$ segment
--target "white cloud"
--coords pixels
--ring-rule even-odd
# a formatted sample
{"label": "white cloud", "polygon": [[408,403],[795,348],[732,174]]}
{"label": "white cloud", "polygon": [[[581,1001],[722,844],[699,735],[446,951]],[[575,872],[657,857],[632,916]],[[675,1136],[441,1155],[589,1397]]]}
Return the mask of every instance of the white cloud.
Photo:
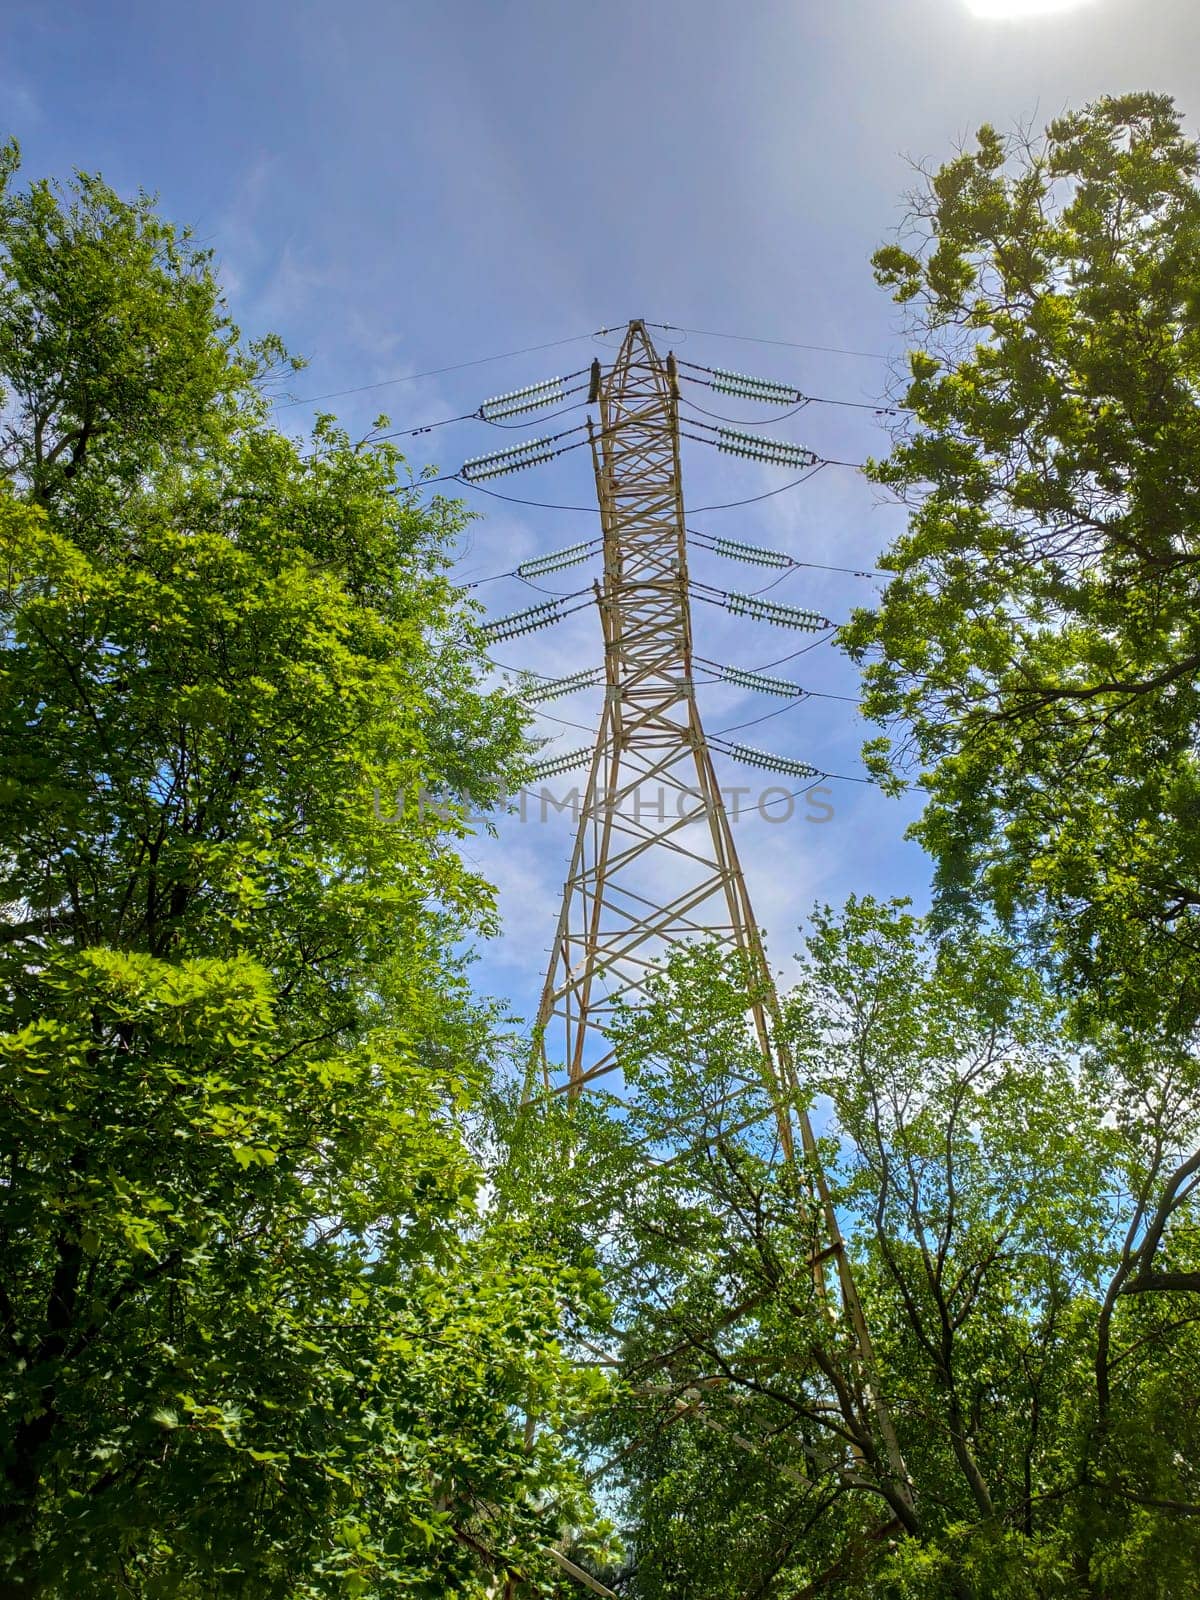
{"label": "white cloud", "polygon": [[1093,0],[966,0],[967,8],[975,15],[983,18],[1003,20],[1025,20],[1075,10],[1087,4],[1093,3]]}

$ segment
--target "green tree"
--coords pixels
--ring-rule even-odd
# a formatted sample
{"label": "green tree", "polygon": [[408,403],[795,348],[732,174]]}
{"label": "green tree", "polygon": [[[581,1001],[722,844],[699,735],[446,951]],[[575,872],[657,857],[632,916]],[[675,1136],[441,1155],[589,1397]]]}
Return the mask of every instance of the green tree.
{"label": "green tree", "polygon": [[1143,1129],[1117,1114],[1129,1070],[1120,1039],[1078,1054],[1043,983],[1005,939],[960,928],[939,938],[900,909],[852,900],[840,920],[816,917],[805,981],[794,1002],[812,1080],[829,1090],[840,1138],[837,1161],[881,1372],[896,1413],[922,1524],[918,1537],[900,1545],[880,1576],[904,1593],[1100,1597],[1177,1593],[1200,1556],[1200,1526],[1179,1514],[1197,1496],[1195,1399],[1200,1349],[1191,1319],[1156,1301],[1133,1305],[1114,1331],[1111,1308],[1127,1272],[1129,1234],[1137,1229],[1145,1162]]}
{"label": "green tree", "polygon": [[794,1596],[876,1596],[880,1600],[1090,1600],[1185,1594],[1200,1560],[1200,1520],[1182,1514],[1196,1497],[1198,1327],[1155,1296],[1136,1300],[1115,1330],[1106,1361],[1115,1378],[1102,1429],[1097,1356],[1135,1202],[1126,1175],[1140,1160],[1138,1131],[1110,1116],[1110,1088],[1125,1066],[1097,1050],[1079,1060],[1038,977],[1000,936],[938,936],[902,908],[864,901],[815,916],[801,982],[784,1007],[802,1078],[825,1100],[823,1152],[875,1347],[877,1373],[911,1475],[911,1508],[896,1502],[850,1343],[815,1293],[811,1208],[781,1159],[746,1025],[744,990],[719,950],[680,954],[650,1000],[617,1023],[629,1108],[616,1120],[576,1108],[577,1161],[554,1179],[564,1221],[597,1239],[615,1310],[608,1327],[583,1329],[584,1346],[620,1364],[618,1399],[584,1429],[588,1450],[621,1494],[630,1556],[622,1587],[640,1600],[794,1600]]}
{"label": "green tree", "polygon": [[[401,460],[386,446],[358,450],[324,422],[306,454],[267,425],[262,384],[284,355],[273,341],[247,349],[226,315],[208,258],[141,199],[129,204],[87,176],[66,197],[45,183],[14,193],[11,148],[0,210],[0,354],[6,475],[0,490],[0,1457],[0,1566],[6,1593],[35,1595],[484,1595],[506,1571],[544,1578],[547,1545],[587,1507],[557,1444],[565,1410],[587,1396],[556,1348],[561,1307],[595,1297],[594,1274],[561,1267],[525,1229],[480,1205],[482,1173],[463,1129],[490,1071],[491,1017],[471,997],[455,949],[492,923],[492,895],[456,854],[467,807],[489,805],[521,748],[514,707],[479,689],[479,642],[444,569],[462,508],[397,483]],[[444,802],[435,810],[411,803],[421,786]]]}
{"label": "green tree", "polygon": [[[1122,1140],[1113,1178],[1125,1198],[1091,1352],[1095,1406],[1087,1448],[1101,1461],[1119,1437],[1133,1457],[1165,1447],[1185,1461],[1195,1373],[1178,1380],[1184,1407],[1160,1412],[1153,1388],[1131,1382],[1131,1349],[1147,1328],[1188,1352],[1200,1278],[1200,1058],[1200,869],[1198,817],[1200,438],[1200,155],[1167,96],[1135,94],[1104,100],[1052,123],[1041,141],[981,129],[975,146],[923,178],[902,240],[876,253],[877,273],[909,315],[914,341],[905,423],[876,475],[910,503],[908,531],[881,560],[894,574],[877,611],[858,613],[844,639],[865,665],[867,711],[889,729],[867,752],[884,781],[898,787],[918,774],[930,798],[914,832],[936,861],[937,917],[944,928],[993,917],[1024,943],[1063,996],[1070,1036],[1109,1064],[1096,1090]],[[1200,1515],[1200,1492],[1183,1475],[1171,1489],[1140,1484],[1150,1520],[1167,1500],[1175,1522]],[[1094,1527],[1093,1581],[1107,1536]]]}
{"label": "green tree", "polygon": [[912,239],[876,254],[877,273],[909,311],[920,347],[912,353],[908,424],[877,476],[912,501],[908,531],[882,559],[895,574],[878,611],[859,613],[845,637],[855,655],[879,651],[865,668],[868,712],[895,728],[871,750],[880,771],[896,783],[918,768],[931,798],[914,832],[935,857],[941,914],[984,909],[1021,933],[1071,994],[1076,1027],[1133,1032],[1142,1060],[1121,1092],[1122,1113],[1146,1124],[1145,1178],[1122,1291],[1200,1289],[1191,1196],[1200,1168],[1192,1106],[1200,1089],[1195,1049],[1200,1012],[1200,768],[1196,758],[1200,708],[1200,402],[1200,159],[1169,98],[1142,94],[1110,99],[1054,122],[1040,144],[981,131],[977,145],[928,178],[911,215]]}

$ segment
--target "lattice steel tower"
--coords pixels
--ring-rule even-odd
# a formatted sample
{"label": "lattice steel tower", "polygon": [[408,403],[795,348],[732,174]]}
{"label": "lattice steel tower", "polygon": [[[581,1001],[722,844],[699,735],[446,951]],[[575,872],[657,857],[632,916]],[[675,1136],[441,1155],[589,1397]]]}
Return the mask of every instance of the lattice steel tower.
{"label": "lattice steel tower", "polygon": [[[601,426],[592,447],[603,534],[604,574],[596,590],[605,647],[605,698],[538,1016],[528,1094],[540,1076],[543,1092],[574,1098],[621,1066],[604,1032],[616,1001],[637,1002],[673,945],[717,938],[738,953],[750,978],[747,1011],[757,1041],[784,1158],[802,1167],[819,1243],[811,1264],[818,1285],[855,1348],[891,1469],[900,1485],[908,1482],[893,1428],[876,1386],[871,1344],[792,1060],[778,1028],[778,1001],[698,711],[693,680],[693,649],[679,447],[678,384],[674,358],[660,359],[641,320],[632,322],[609,373],[593,369],[592,397],[599,405]],[[825,1279],[832,1267],[841,1308],[837,1312]]]}

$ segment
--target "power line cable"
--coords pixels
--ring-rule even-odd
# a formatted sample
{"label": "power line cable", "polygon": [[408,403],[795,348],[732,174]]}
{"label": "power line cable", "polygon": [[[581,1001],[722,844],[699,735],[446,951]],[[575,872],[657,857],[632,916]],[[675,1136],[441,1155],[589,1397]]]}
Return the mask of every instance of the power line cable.
{"label": "power line cable", "polygon": [[820,461],[801,476],[777,488],[758,495],[731,502],[713,504],[692,508],[693,512],[699,514],[720,509],[731,509],[759,502],[786,492],[807,482],[826,466],[834,463]]}
{"label": "power line cable", "polygon": [[389,493],[405,493],[413,490],[440,483],[452,481],[461,482],[462,480],[456,474],[446,474],[430,477],[418,477],[405,484],[397,484]]}
{"label": "power line cable", "polygon": [[798,568],[790,567],[785,569],[774,578],[770,580],[759,588],[743,591],[752,598],[758,597],[772,590],[781,583],[794,575]]}
{"label": "power line cable", "polygon": [[[860,775],[850,775],[818,770],[815,775],[814,782],[818,779],[858,783],[874,787],[878,786],[874,779]],[[734,760],[740,759],[737,753],[736,747],[724,747],[720,735],[707,735],[707,742],[721,753]],[[796,794],[806,793],[806,789],[796,791]]]}
{"label": "power line cable", "polygon": [[647,326],[669,331],[676,331],[703,337],[717,338],[768,345],[779,347],[831,353],[883,361],[893,359],[879,352],[871,352],[799,342],[719,332],[712,330],[704,330],[662,322],[647,322]]}
{"label": "power line cable", "polygon": [[[789,564],[787,569],[776,579],[759,590],[749,592],[754,595],[764,593],[796,569],[823,571],[864,578],[885,577],[886,573],[876,569],[851,568],[833,564],[804,561],[781,551],[778,555]],[[720,547],[719,536],[711,535],[705,531],[688,527],[685,531],[696,548],[732,559]],[[459,585],[465,589],[471,589],[502,579],[516,577],[528,582],[518,570],[513,568]],[[600,546],[600,539],[585,541],[592,546]],[[710,585],[699,585],[703,587],[715,587]]]}
{"label": "power line cable", "polygon": [[[731,502],[717,503],[690,508],[696,515],[716,510],[736,508],[760,502],[786,492],[807,482],[826,466],[842,466],[862,470],[861,464],[829,460],[822,460],[800,477],[770,491]],[[601,515],[598,506],[547,502],[509,495],[460,478],[455,473],[448,476],[481,493],[511,503],[538,508]],[[702,439],[701,443],[710,444],[710,440]]]}
{"label": "power line cable", "polygon": [[[802,692],[805,697],[815,697],[836,700],[860,706],[861,702],[856,696],[842,695],[826,691],[819,691],[805,688]],[[714,674],[723,674],[729,669],[723,664],[697,655],[693,657],[694,663],[708,669]],[[709,682],[731,684],[731,680],[722,676],[713,676]],[[765,669],[738,669],[753,674]],[[772,666],[782,664],[782,661],[768,664]],[[786,656],[783,661],[793,658]],[[732,682],[732,686],[737,687],[736,682]],[[793,654],[805,653],[799,651]]]}
{"label": "power line cable", "polygon": [[423,425],[407,429],[394,430],[384,433],[377,434],[373,432],[365,437],[361,443],[368,445],[399,437],[413,437],[433,431],[434,429],[460,422],[479,419],[479,412],[475,412],[454,417],[445,418]]}
{"label": "power line cable", "polygon": [[583,732],[594,737],[597,731],[596,725],[584,725],[544,710],[539,705],[526,702],[518,695],[513,697],[524,705],[533,715],[545,717],[568,728]]}
{"label": "power line cable", "polygon": [[[817,404],[872,411],[876,415],[897,415],[899,408],[866,401],[855,402],[847,400],[807,394],[797,387],[794,392],[797,400],[790,415],[810,404]],[[709,378],[696,378],[687,373],[680,374],[687,382],[712,389],[718,388],[710,379],[719,375],[714,368],[678,358],[678,365],[690,367],[693,371],[709,374]],[[685,402],[699,410],[705,410],[694,402],[685,398]],[[745,426],[765,426],[769,423],[741,423]],[[729,418],[720,418],[720,420],[736,422],[741,419]],[[781,417],[774,420],[785,420]]]}
{"label": "power line cable", "polygon": [[[764,591],[739,592],[735,594],[695,579],[689,579],[688,587],[694,599],[726,609],[731,609],[730,602],[742,599],[752,599]],[[831,637],[843,625],[823,619],[828,625],[827,637]],[[796,622],[784,622],[779,618],[760,616],[751,620],[780,621],[785,626],[798,626]],[[787,607],[779,603],[767,603],[795,615],[799,608]],[[804,612],[806,616],[816,618],[816,613]],[[813,623],[805,623],[804,626],[811,628]]]}
{"label": "power line cable", "polygon": [[[371,433],[362,441],[365,445],[401,437],[413,437],[428,433],[440,427],[467,421],[481,421],[492,427],[508,429],[525,429],[532,425],[528,417],[516,422],[508,423],[484,416],[481,406],[471,413],[439,419],[433,422],[409,428],[393,430],[383,433]],[[540,415],[536,420],[540,424],[579,408],[588,402],[582,401]],[[583,392],[587,385],[579,385],[564,391],[565,395]]]}
{"label": "power line cable", "polygon": [[[559,598],[571,598],[559,591],[555,591],[544,587],[514,570],[513,576],[528,587],[536,592]],[[579,593],[583,591],[575,591]]]}
{"label": "power line cable", "polygon": [[[785,559],[791,567],[832,572],[866,578],[888,576],[877,569],[861,569],[801,560],[782,551],[777,553]],[[686,532],[691,539],[698,542],[699,547],[711,553],[726,555],[718,546],[719,536],[711,535],[705,531],[687,527]]]}
{"label": "power line cable", "polygon": [[452,476],[464,486],[489,496],[511,503],[546,509],[588,513],[600,515],[599,507],[595,505],[574,505],[546,502],[513,496],[487,488],[480,484],[459,478],[454,474]]}
{"label": "power line cable", "polygon": [[506,672],[518,677],[526,675],[541,679],[546,682],[558,682],[556,675],[540,673],[530,668],[516,667],[500,662],[485,654],[482,659],[496,670]]}
{"label": "power line cable", "polygon": [[718,421],[742,427],[762,428],[777,425],[790,419],[806,408],[810,401],[807,397],[786,412],[764,420],[750,420],[733,417],[711,411],[686,396],[680,395],[681,402],[690,408]]}
{"label": "power line cable", "polygon": [[[702,513],[719,509],[729,509],[758,502],[785,492],[806,482],[827,466],[839,466],[858,471],[864,470],[863,464],[830,458],[818,458],[812,467],[798,478],[773,490],[737,501],[714,504],[692,508],[695,513]],[[473,479],[463,477],[461,467],[459,472],[429,481],[447,481],[454,479],[463,485],[507,502],[545,509],[563,510],[600,515],[598,506],[544,502],[526,498],[507,495],[502,492],[485,488]],[[610,432],[618,431],[616,427],[609,430],[603,430],[540,457],[530,465],[544,463],[588,444]],[[530,446],[551,443],[583,430],[585,425],[580,424],[542,440],[530,441]],[[717,441],[707,437],[685,433],[681,435],[703,444],[716,447]],[[714,434],[719,431],[708,424],[697,423]]]}
{"label": "power line cable", "polygon": [[306,404],[314,404],[324,400],[339,398],[405,382],[410,382],[491,363],[594,338],[611,330],[602,328],[594,332],[529,346],[522,349],[499,353],[417,373],[399,375],[395,377],[324,394],[300,398],[278,403],[275,409],[284,409]]}
{"label": "power line cable", "polygon": [[[608,325],[591,332],[540,343],[419,372],[396,375],[390,378],[319,394],[275,402],[276,411],[369,392],[403,383],[419,381],[496,362],[592,339],[599,339],[612,330]],[[649,322],[646,326],[705,337],[718,338],[882,360],[892,359],[877,352],[866,352],[828,346],[695,329],[668,323]],[[851,405],[867,403],[825,401],[821,403]],[[469,420],[465,416],[444,421]],[[402,430],[397,436],[419,430]]]}
{"label": "power line cable", "polygon": [[[538,672],[534,669],[503,663],[486,654],[483,658],[493,669],[507,673],[518,678],[523,675],[534,677],[548,683],[559,682],[557,675]],[[833,636],[830,632],[823,638],[799,649],[784,657],[755,668],[741,669],[751,673],[758,673],[786,663],[806,653]],[[710,675],[705,681],[714,684],[721,683],[735,687],[729,680],[715,675],[726,670],[722,664],[697,655],[693,657],[693,663],[709,670]],[[855,705],[863,703],[858,697],[805,688],[802,693],[804,698],[823,698]],[[581,691],[586,688],[603,687],[602,681],[595,684],[581,686]]]}
{"label": "power line cable", "polygon": [[516,576],[514,569],[504,572],[492,574],[485,577],[467,582],[456,586],[466,590],[472,590],[489,583]]}
{"label": "power line cable", "polygon": [[800,695],[780,706],[760,716],[719,729],[714,733],[706,736],[711,739],[719,738],[727,734],[749,727],[754,726],[778,716],[789,710],[793,710],[809,697],[806,690]]}
{"label": "power line cable", "polygon": [[592,593],[590,586],[579,590],[564,593],[556,594],[555,598],[560,599],[577,599],[586,595],[590,596]]}
{"label": "power line cable", "polygon": [[819,638],[789,653],[782,657],[748,670],[756,672],[764,672],[785,664],[831,641],[838,630],[834,626]]}

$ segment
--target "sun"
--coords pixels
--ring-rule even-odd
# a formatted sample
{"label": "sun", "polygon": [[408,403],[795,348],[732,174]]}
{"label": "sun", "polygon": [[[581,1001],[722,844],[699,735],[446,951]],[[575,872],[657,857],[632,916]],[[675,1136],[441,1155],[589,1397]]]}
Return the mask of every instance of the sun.
{"label": "sun", "polygon": [[1069,11],[1090,3],[1092,0],[966,0],[969,10],[978,17],[1005,20],[1020,20]]}

